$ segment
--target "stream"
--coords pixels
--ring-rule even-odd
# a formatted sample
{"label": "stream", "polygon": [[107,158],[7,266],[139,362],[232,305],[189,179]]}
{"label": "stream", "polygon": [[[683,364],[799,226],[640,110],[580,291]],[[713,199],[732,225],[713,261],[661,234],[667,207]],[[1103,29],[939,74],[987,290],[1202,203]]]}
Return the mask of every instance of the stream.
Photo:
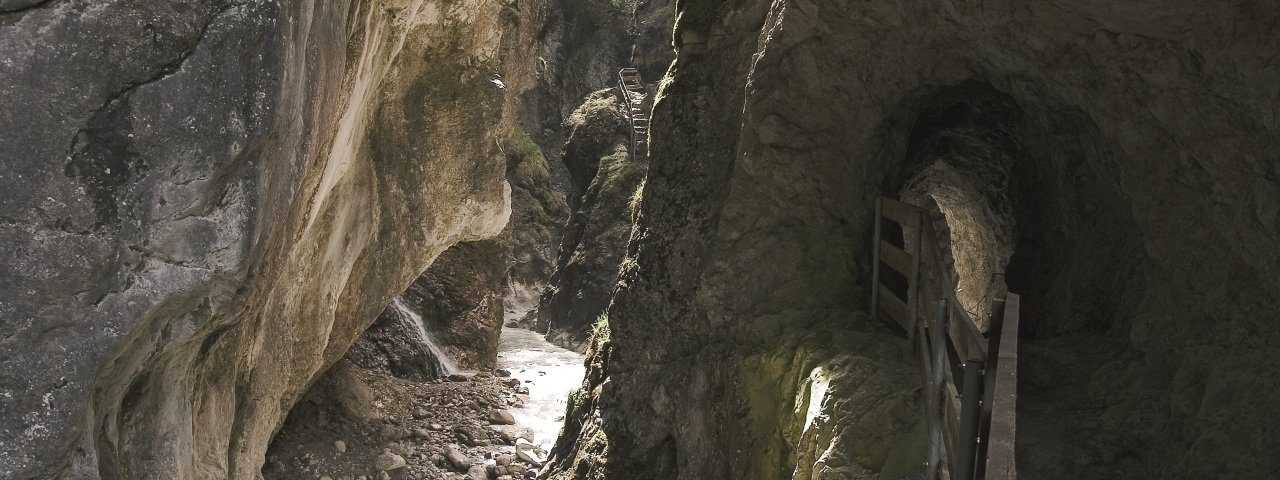
{"label": "stream", "polygon": [[580,387],[585,374],[582,354],[551,344],[539,333],[520,328],[506,327],[501,333],[497,363],[498,368],[508,370],[529,389],[529,398],[523,407],[510,409],[518,424],[532,429],[534,434],[534,444],[549,452],[562,426],[569,392]]}

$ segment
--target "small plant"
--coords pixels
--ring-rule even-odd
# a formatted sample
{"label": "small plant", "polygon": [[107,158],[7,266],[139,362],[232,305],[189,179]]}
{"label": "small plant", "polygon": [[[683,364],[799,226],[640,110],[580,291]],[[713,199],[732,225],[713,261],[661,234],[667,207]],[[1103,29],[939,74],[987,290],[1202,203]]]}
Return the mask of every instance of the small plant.
{"label": "small plant", "polygon": [[635,189],[632,194],[628,205],[629,211],[631,215],[632,223],[635,223],[639,210],[645,184],[645,180],[642,180]]}
{"label": "small plant", "polygon": [[608,324],[608,316],[606,312],[597,317],[597,319],[593,325],[592,330],[587,349],[584,356],[584,362],[590,369],[590,363],[595,355],[609,340],[610,332]]}

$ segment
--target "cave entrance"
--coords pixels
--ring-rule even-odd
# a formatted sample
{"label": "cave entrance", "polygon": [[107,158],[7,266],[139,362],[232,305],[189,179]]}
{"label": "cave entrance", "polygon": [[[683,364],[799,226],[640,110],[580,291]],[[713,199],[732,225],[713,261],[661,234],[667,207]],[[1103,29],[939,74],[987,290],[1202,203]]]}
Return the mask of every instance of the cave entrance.
{"label": "cave entrance", "polygon": [[[1127,400],[1108,389],[1123,390],[1119,385],[1099,384],[1096,374],[1112,362],[1131,361],[1136,354],[1127,345],[1127,325],[1141,291],[1139,276],[1142,259],[1139,236],[1111,172],[1117,170],[1088,115],[1048,98],[1037,97],[1033,88],[1019,91],[1019,101],[986,83],[974,81],[927,91],[916,104],[904,158],[888,176],[895,196],[928,212],[928,221],[940,238],[944,276],[955,289],[956,302],[986,331],[993,301],[1012,290],[1020,293],[1022,319],[1019,337],[1017,432],[1017,469],[1037,478],[1099,478],[1137,469],[1131,461],[1144,441],[1117,431],[1102,418],[1107,407]],[[907,248],[913,242],[911,231],[889,231],[885,234]]]}

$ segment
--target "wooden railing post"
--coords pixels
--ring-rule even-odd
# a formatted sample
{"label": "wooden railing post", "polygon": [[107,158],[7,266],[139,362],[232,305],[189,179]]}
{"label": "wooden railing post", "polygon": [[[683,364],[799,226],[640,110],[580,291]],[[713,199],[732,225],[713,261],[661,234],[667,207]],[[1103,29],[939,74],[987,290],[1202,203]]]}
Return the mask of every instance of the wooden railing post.
{"label": "wooden railing post", "polygon": [[919,313],[921,300],[920,291],[920,283],[922,279],[921,263],[921,252],[923,251],[924,237],[925,232],[923,228],[924,215],[918,214],[916,217],[916,229],[917,239],[912,257],[911,270],[908,279],[908,293],[909,317],[912,323],[919,322],[921,317]]}
{"label": "wooden railing post", "polygon": [[1020,296],[1011,293],[1007,295],[1002,315],[999,349],[994,355],[997,366],[994,377],[994,386],[991,397],[987,400],[991,403],[992,413],[984,474],[985,480],[1012,480],[1016,478],[1015,448],[1014,442],[1016,431],[1016,392],[1018,332],[1020,312]]}
{"label": "wooden railing post", "polygon": [[929,411],[929,453],[926,479],[935,479],[939,470],[943,445],[943,402],[948,401],[944,396],[945,390],[945,362],[946,348],[944,342],[944,330],[943,325],[946,321],[947,301],[939,298],[936,302],[936,313],[927,328],[930,352],[929,357],[929,374],[928,387],[926,393],[926,404]]}

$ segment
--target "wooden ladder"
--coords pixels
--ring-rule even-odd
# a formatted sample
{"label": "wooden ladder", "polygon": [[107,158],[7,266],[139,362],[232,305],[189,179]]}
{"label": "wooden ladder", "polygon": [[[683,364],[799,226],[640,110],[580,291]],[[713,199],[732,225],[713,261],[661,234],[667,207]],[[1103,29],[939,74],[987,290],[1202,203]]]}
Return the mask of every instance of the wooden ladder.
{"label": "wooden ladder", "polygon": [[631,154],[635,160],[647,160],[649,156],[649,119],[648,112],[651,105],[651,98],[636,68],[625,68],[619,71],[619,91],[624,103],[629,119],[631,138]]}
{"label": "wooden ladder", "polygon": [[[1017,352],[1020,297],[1012,293],[993,302],[988,332],[984,335],[957,301],[939,239],[926,209],[884,197],[876,199],[873,250],[871,313],[901,329],[913,340],[921,371],[929,433],[929,450],[926,478],[960,480],[1011,480],[1016,478],[1014,458]],[[884,266],[906,278],[904,291],[902,282],[885,284]],[[883,227],[896,226],[902,233],[900,243],[891,242]]]}

